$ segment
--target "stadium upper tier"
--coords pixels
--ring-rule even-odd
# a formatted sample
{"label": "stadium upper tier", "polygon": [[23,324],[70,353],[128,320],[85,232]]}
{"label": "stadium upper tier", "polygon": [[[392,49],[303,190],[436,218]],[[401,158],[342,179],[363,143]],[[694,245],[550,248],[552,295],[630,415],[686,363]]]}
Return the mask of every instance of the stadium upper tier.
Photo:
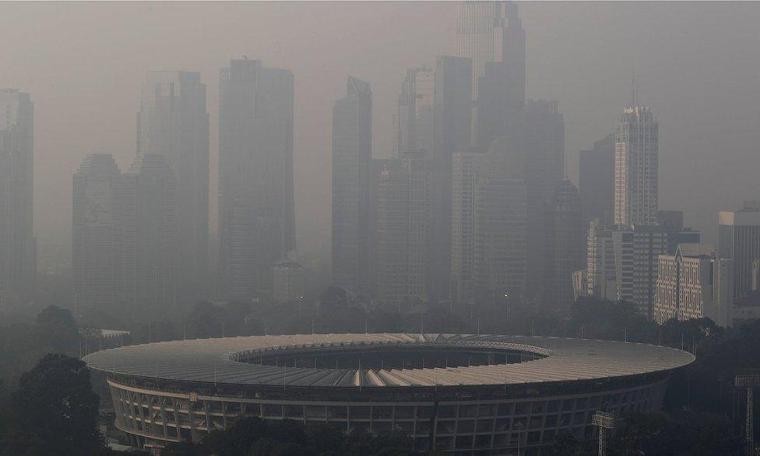
{"label": "stadium upper tier", "polygon": [[687,365],[695,359],[692,354],[676,349],[635,343],[544,337],[485,335],[421,334],[382,334],[322,334],[236,337],[174,341],[123,347],[94,353],[84,358],[90,368],[112,375],[185,382],[197,382],[219,384],[325,388],[436,387],[491,385],[523,385],[552,382],[569,382],[628,377],[667,371]]}

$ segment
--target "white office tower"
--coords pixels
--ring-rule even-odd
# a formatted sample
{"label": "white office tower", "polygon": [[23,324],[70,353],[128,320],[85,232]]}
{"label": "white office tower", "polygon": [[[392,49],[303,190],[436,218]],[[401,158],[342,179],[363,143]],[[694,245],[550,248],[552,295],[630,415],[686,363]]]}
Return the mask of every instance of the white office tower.
{"label": "white office tower", "polygon": [[29,95],[14,89],[0,89],[0,302],[20,304],[28,301],[32,296],[36,273],[36,244],[33,232],[33,189],[34,185],[33,160],[33,105]]}
{"label": "white office tower", "polygon": [[708,317],[721,326],[730,325],[730,311],[732,304],[730,289],[731,277],[730,260],[717,258],[713,249],[700,244],[681,244],[674,255],[659,255],[659,261],[654,312],[654,320],[661,325],[671,319],[676,319],[680,321]]}
{"label": "white office tower", "polygon": [[617,284],[617,299],[633,304],[638,313],[652,320],[655,299],[659,260],[659,256],[667,253],[668,247],[668,233],[657,226],[636,226],[631,229],[612,231]]}
{"label": "white office tower", "polygon": [[218,293],[223,298],[248,301],[255,298],[262,292],[271,292],[273,265],[295,248],[294,196],[293,191],[293,148],[294,76],[289,70],[265,67],[260,60],[231,60],[229,67],[222,69],[220,75],[219,152],[219,232],[220,240]]}
{"label": "white office tower", "polygon": [[721,258],[729,258],[733,260],[733,289],[732,294],[735,300],[744,296],[752,290],[752,266],[754,261],[760,258],[760,209],[751,202],[747,202],[742,209],[735,211],[719,211],[718,254]]}
{"label": "white office tower", "polygon": [[612,231],[606,229],[598,219],[594,219],[589,224],[586,243],[586,295],[612,301],[617,301],[617,282]]}
{"label": "white office tower", "polygon": [[615,137],[614,192],[614,224],[626,226],[639,225],[653,225],[657,223],[658,201],[658,124],[653,114],[646,106],[633,106],[625,109],[618,124]]}
{"label": "white office tower", "polygon": [[332,280],[334,284],[357,294],[368,294],[370,290],[370,245],[371,241],[370,224],[370,190],[371,182],[370,169],[372,149],[372,95],[369,83],[350,76],[347,81],[346,96],[336,101],[333,110],[332,150]]}
{"label": "white office tower", "polygon": [[143,85],[140,109],[138,116],[138,136],[137,155],[158,154],[164,156],[176,178],[177,217],[178,227],[178,299],[185,304],[191,304],[208,297],[209,275],[208,255],[209,239],[209,118],[206,106],[206,85],[201,82],[200,73],[181,71],[154,71],[148,73]]}
{"label": "white office tower", "polygon": [[121,234],[120,199],[122,184],[121,173],[112,156],[107,154],[93,154],[85,157],[73,178],[72,249],[72,282],[76,311],[93,310],[108,313],[117,312],[120,299],[120,248]]}

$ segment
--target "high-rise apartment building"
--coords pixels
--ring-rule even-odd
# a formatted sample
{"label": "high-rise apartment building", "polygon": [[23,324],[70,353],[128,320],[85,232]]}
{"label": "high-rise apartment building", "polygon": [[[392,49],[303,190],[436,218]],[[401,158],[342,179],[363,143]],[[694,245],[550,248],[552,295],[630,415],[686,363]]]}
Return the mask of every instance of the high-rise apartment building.
{"label": "high-rise apartment building", "polygon": [[752,290],[752,266],[754,261],[760,258],[760,210],[754,204],[745,204],[744,208],[736,211],[720,211],[719,216],[718,239],[718,254],[720,258],[733,259],[733,289],[732,294],[734,299],[740,298]]}
{"label": "high-rise apartment building", "polygon": [[625,109],[619,121],[615,136],[614,195],[614,224],[626,226],[637,225],[652,225],[657,223],[658,199],[658,124],[651,110],[644,106],[633,106]]}
{"label": "high-rise apartment building", "polygon": [[181,303],[190,304],[208,297],[209,215],[209,118],[206,106],[206,86],[201,81],[199,73],[180,71],[149,71],[143,86],[140,109],[138,116],[138,156],[145,154],[158,154],[165,157],[176,178],[176,187],[178,233],[177,284],[178,298]]}
{"label": "high-rise apartment building", "polygon": [[615,142],[614,135],[611,134],[602,139],[595,142],[592,149],[580,151],[579,160],[579,189],[583,210],[584,223],[588,223],[597,218],[602,224],[609,226],[612,224],[614,210]]}
{"label": "high-rise apartment building", "polygon": [[368,294],[371,290],[370,263],[370,245],[372,241],[370,230],[370,189],[371,185],[370,170],[372,151],[372,96],[369,83],[350,76],[347,81],[347,89],[346,96],[336,101],[333,111],[332,148],[332,257],[333,283],[357,294]]}
{"label": "high-rise apartment building", "polygon": [[29,95],[14,89],[0,89],[0,297],[9,302],[24,302],[30,299],[33,291],[36,273],[36,243],[33,231],[33,191],[34,183],[33,160],[33,105]]}
{"label": "high-rise apartment building", "polygon": [[294,199],[293,188],[293,145],[294,79],[290,70],[266,68],[260,60],[231,60],[230,66],[221,70],[220,78],[219,151],[219,234],[220,238],[218,294],[229,299],[250,300],[263,290],[272,290],[272,266],[295,247]]}
{"label": "high-rise apartment building", "polygon": [[431,251],[430,256],[431,267],[429,297],[434,302],[442,302],[450,299],[450,277],[452,231],[452,158],[455,153],[465,151],[470,143],[472,108],[472,85],[471,81],[472,63],[469,58],[446,56],[436,58],[434,90],[434,118],[433,122],[434,138],[431,168],[431,206],[432,226],[430,236]]}
{"label": "high-rise apartment building", "polygon": [[122,231],[122,218],[120,212],[122,185],[122,175],[112,156],[107,154],[93,154],[86,157],[73,177],[72,248],[72,283],[76,310],[95,309],[108,313],[118,312],[121,301],[120,269],[121,265],[120,246]]}
{"label": "high-rise apartment building", "polygon": [[577,188],[566,178],[560,183],[555,192],[552,216],[552,225],[553,235],[552,244],[553,252],[552,289],[554,296],[547,308],[562,312],[567,312],[574,301],[573,276],[575,272],[584,268],[584,229],[581,211],[581,202]]}

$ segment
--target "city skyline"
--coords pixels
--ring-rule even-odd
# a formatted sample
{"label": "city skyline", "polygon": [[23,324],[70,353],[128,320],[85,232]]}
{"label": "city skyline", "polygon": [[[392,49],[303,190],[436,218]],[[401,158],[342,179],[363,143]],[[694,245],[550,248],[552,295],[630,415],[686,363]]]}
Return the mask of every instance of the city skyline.
{"label": "city skyline", "polygon": [[[721,49],[746,40],[756,9],[748,3],[725,9],[710,4],[645,6],[596,4],[594,16],[582,5],[520,4],[523,27],[529,31],[528,97],[556,98],[567,120],[568,175],[577,183],[575,154],[610,132],[622,105],[630,100],[631,71],[636,70],[641,103],[652,105],[661,123],[669,127],[669,135],[662,138],[661,171],[665,208],[684,207],[688,224],[702,230],[710,240],[716,235],[715,213],[760,191],[740,164],[745,160],[754,163],[750,147],[757,140],[749,126],[755,122],[754,106],[758,105],[750,88],[754,48],[740,61],[721,57]],[[319,208],[329,201],[329,181],[316,177],[308,159],[329,157],[329,119],[320,121],[341,89],[346,75],[358,68],[371,77],[377,98],[375,105],[376,152],[388,156],[392,148],[391,114],[406,67],[433,62],[436,55],[455,52],[456,4],[409,5],[345,5],[358,22],[400,13],[399,24],[416,23],[416,28],[406,27],[398,39],[417,44],[382,53],[379,46],[367,48],[385,63],[361,65],[341,48],[324,56],[332,64],[327,68],[313,59],[297,59],[309,46],[279,34],[254,33],[255,41],[245,40],[236,21],[229,28],[229,34],[200,48],[205,55],[189,49],[173,52],[190,31],[182,26],[167,42],[148,48],[144,41],[114,41],[120,52],[103,54],[101,45],[85,44],[80,51],[102,56],[102,64],[122,55],[118,73],[107,82],[92,84],[92,75],[112,76],[114,69],[102,66],[73,71],[54,83],[42,76],[51,72],[39,61],[21,64],[24,52],[43,52],[49,40],[12,49],[0,87],[19,87],[50,108],[37,113],[37,127],[48,134],[38,139],[36,159],[37,172],[47,178],[44,185],[37,180],[36,199],[37,234],[42,247],[67,244],[70,176],[86,154],[102,151],[113,153],[121,167],[128,166],[134,155],[135,112],[139,109],[139,89],[147,71],[173,68],[199,72],[209,88],[212,168],[216,166],[216,123],[218,70],[229,58],[246,54],[278,66],[290,66],[299,80],[309,80],[311,86],[325,88],[317,93],[301,86],[296,109],[295,162],[297,213],[302,248],[308,253],[329,251],[324,232],[330,221]],[[242,18],[250,13],[259,20],[279,20],[275,13],[307,18],[302,33],[313,33],[318,22],[326,17],[328,8],[315,4],[298,11],[287,6],[279,12],[264,4],[236,6]],[[644,54],[644,43],[621,43],[619,39],[599,40],[599,35],[617,28],[621,37],[635,20],[647,22],[651,32],[647,42],[661,41],[665,48]],[[58,16],[63,23],[79,26],[84,33],[95,33],[92,22],[79,16],[91,10],[96,18],[104,11],[95,6],[69,5]],[[22,25],[39,16],[38,6],[4,5],[18,17],[16,23],[3,23],[3,29],[15,37]],[[722,192],[704,192],[688,180],[695,175],[708,181],[733,171],[732,183]],[[110,35],[123,30],[122,21],[137,19],[147,6],[119,5]],[[222,13],[221,7],[195,5],[185,10],[190,18],[203,13],[215,28]],[[681,68],[663,61],[663,54],[675,51],[688,66],[693,79],[683,82],[678,76]],[[95,101],[112,92],[113,111],[106,104],[81,111],[72,101]],[[596,51],[580,55],[567,40],[557,41],[570,33]],[[627,56],[627,62],[599,73],[595,62],[609,61],[612,55]],[[160,23],[171,15],[172,7],[151,5],[153,21]],[[60,38],[63,55],[71,55],[78,35]],[[88,135],[71,135],[103,120],[108,126]],[[373,26],[357,31],[363,39],[386,33]],[[716,160],[709,153],[720,146],[731,160]],[[697,60],[713,59],[721,65],[695,68]],[[737,119],[734,127],[718,129],[729,117]],[[700,24],[703,33],[684,28],[686,24]],[[312,45],[334,43],[333,34]],[[670,26],[682,31],[673,36],[665,34]],[[733,27],[716,32],[729,19]],[[437,21],[417,22],[425,16],[435,17]],[[211,173],[211,190],[215,192],[215,173]],[[684,98],[690,93],[703,93],[703,97]],[[329,174],[329,167],[319,166],[320,173]],[[731,84],[716,83],[724,75]],[[565,77],[554,77],[560,67]]]}
{"label": "city skyline", "polygon": [[8,45],[0,57],[0,374],[0,456],[35,455],[313,454],[422,456],[442,453],[516,456],[652,454],[757,455],[754,393],[760,384],[760,49],[757,45],[760,2],[537,2],[489,1],[425,2],[404,2],[0,2],[0,36]]}

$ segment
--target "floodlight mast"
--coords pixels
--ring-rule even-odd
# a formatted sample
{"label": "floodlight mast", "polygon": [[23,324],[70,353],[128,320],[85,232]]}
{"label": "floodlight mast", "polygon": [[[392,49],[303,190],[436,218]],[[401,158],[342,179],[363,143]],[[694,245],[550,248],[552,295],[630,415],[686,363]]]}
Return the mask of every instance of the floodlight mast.
{"label": "floodlight mast", "polygon": [[598,427],[598,456],[607,456],[607,431],[615,428],[615,416],[609,413],[602,411],[596,411],[592,418],[592,425]]}
{"label": "floodlight mast", "polygon": [[738,374],[735,378],[735,387],[746,389],[746,413],[745,430],[746,452],[747,456],[751,456],[755,454],[754,442],[753,391],[754,388],[760,386],[760,369]]}

